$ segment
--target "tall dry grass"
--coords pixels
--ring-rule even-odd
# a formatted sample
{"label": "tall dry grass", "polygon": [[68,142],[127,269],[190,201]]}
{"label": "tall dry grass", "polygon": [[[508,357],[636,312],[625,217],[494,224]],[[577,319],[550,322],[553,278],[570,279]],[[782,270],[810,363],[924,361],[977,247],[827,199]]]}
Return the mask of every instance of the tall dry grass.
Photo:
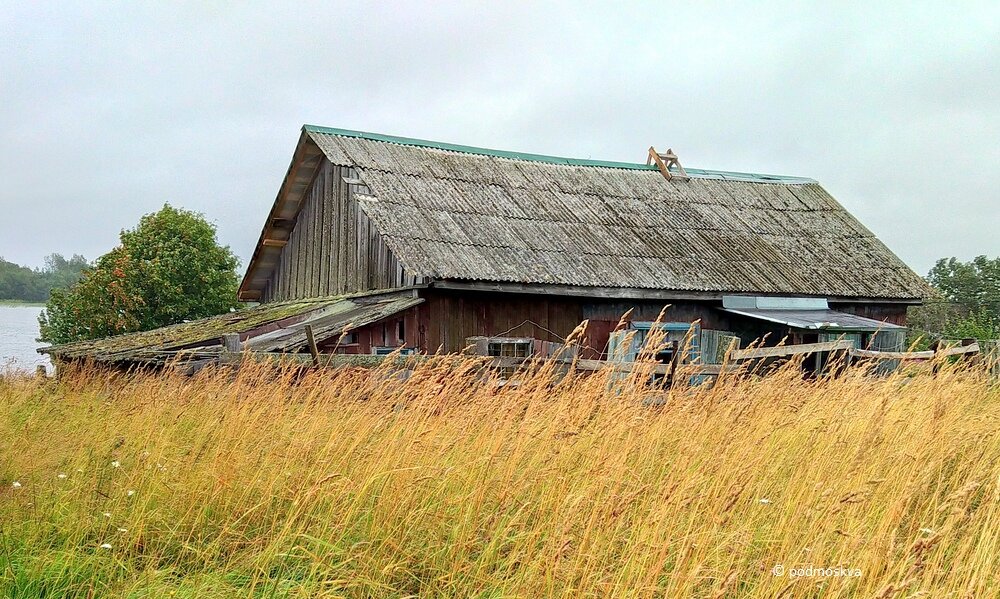
{"label": "tall dry grass", "polygon": [[248,364],[236,374],[218,371],[189,378],[168,374],[123,376],[91,369],[66,374],[58,383],[11,377],[0,382],[0,595],[7,597],[543,597],[992,597],[1000,595],[1000,393],[982,374],[952,370],[873,380],[855,372],[834,380],[805,381],[789,369],[768,378],[725,382],[710,390],[675,390],[660,406],[646,400],[657,393],[632,380],[616,381],[611,373],[555,381],[546,369],[504,388],[477,375],[477,362],[429,361],[403,381],[386,371],[296,372]]}

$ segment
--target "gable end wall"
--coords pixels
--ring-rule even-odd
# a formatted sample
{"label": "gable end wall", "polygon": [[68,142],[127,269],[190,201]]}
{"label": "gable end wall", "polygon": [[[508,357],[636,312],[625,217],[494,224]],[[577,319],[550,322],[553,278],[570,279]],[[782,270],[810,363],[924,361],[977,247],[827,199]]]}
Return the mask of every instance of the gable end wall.
{"label": "gable end wall", "polygon": [[410,275],[386,245],[381,235],[360,208],[351,188],[344,182],[344,178],[357,178],[353,168],[334,165],[323,159],[311,185],[288,240],[282,251],[277,265],[269,277],[262,295],[262,302],[318,297],[408,286],[420,282],[417,277]]}

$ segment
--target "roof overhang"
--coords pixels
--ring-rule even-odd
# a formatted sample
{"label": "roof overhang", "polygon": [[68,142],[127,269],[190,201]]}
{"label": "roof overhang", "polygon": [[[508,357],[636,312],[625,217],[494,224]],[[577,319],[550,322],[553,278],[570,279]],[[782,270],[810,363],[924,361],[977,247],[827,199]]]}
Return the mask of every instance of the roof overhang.
{"label": "roof overhang", "polygon": [[830,309],[826,298],[762,296],[724,296],[722,310],[727,313],[778,324],[799,330],[834,332],[871,332],[894,329],[901,330],[905,327],[856,315]]}
{"label": "roof overhang", "polygon": [[734,309],[722,308],[724,312],[786,326],[793,329],[811,331],[834,332],[871,332],[889,330],[902,330],[906,327],[829,309],[822,310],[784,309],[773,310],[759,309]]}
{"label": "roof overhang", "polygon": [[[703,301],[724,302],[729,298],[758,296],[732,296],[733,292],[704,290],[680,290],[589,286],[460,280],[438,280],[429,281],[426,286],[435,289],[475,292],[552,295],[609,299],[665,300],[670,301]],[[885,298],[832,296],[820,297],[803,295],[791,297],[785,296],[761,296],[768,299],[791,300],[819,300],[825,308],[830,303],[846,304],[851,303],[918,305],[923,301],[919,298]]]}
{"label": "roof overhang", "polygon": [[238,291],[238,299],[242,301],[256,301],[260,299],[268,278],[280,259],[282,249],[288,242],[307,193],[322,161],[324,154],[307,133],[303,130],[293,156],[292,160],[264,226]]}

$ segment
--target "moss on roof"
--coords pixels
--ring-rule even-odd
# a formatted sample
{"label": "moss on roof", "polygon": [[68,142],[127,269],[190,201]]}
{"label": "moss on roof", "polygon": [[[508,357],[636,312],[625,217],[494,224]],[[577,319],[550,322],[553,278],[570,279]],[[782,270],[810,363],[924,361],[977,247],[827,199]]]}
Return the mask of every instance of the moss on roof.
{"label": "moss on roof", "polygon": [[69,359],[88,358],[100,361],[126,361],[161,352],[185,348],[219,345],[223,335],[248,331],[271,323],[310,312],[344,300],[342,296],[338,297],[317,298],[266,304],[202,319],[185,322],[153,330],[126,334],[99,339],[46,347],[39,349],[39,353],[47,353],[57,358]]}

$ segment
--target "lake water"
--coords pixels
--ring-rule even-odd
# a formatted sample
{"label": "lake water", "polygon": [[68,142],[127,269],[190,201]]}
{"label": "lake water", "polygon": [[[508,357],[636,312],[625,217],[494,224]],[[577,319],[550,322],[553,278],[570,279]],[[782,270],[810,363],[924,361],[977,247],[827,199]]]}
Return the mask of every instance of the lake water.
{"label": "lake water", "polygon": [[51,371],[51,364],[48,357],[37,353],[36,349],[44,344],[35,341],[39,333],[37,320],[42,308],[30,306],[8,306],[0,305],[0,372],[11,368],[33,372],[37,365],[44,365]]}

